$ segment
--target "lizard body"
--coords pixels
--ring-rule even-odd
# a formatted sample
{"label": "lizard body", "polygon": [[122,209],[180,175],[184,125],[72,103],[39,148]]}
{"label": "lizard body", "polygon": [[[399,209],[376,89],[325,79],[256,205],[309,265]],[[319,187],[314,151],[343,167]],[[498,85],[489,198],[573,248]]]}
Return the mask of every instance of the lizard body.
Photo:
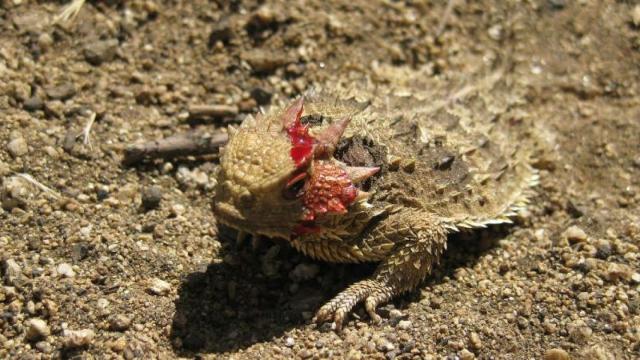
{"label": "lizard body", "polygon": [[[533,140],[526,123],[515,117],[520,99],[505,82],[495,76],[482,81],[480,86],[462,89],[438,101],[432,101],[434,94],[416,95],[402,86],[390,87],[367,97],[367,91],[323,91],[306,96],[283,108],[275,107],[266,113],[247,119],[231,137],[222,157],[214,208],[219,221],[247,233],[287,239],[293,247],[313,258],[333,262],[379,262],[378,267],[372,277],[353,284],[319,309],[315,318],[316,322],[332,321],[339,329],[348,314],[357,303],[363,302],[371,318],[377,321],[376,307],[398,294],[415,288],[433,270],[446,248],[447,234],[461,230],[508,222],[510,217],[525,206],[537,179],[537,173],[529,164]],[[434,93],[444,91],[433,85]]]}

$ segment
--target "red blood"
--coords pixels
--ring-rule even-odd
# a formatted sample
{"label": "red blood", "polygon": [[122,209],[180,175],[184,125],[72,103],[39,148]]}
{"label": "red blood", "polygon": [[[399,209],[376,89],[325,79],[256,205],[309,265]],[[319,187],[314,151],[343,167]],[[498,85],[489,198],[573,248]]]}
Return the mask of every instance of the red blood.
{"label": "red blood", "polygon": [[313,155],[313,151],[316,141],[309,133],[309,129],[301,123],[300,118],[303,111],[302,102],[297,102],[285,113],[285,124],[287,133],[291,141],[292,145],[290,153],[293,160],[297,167],[301,167],[307,164],[311,159]]}

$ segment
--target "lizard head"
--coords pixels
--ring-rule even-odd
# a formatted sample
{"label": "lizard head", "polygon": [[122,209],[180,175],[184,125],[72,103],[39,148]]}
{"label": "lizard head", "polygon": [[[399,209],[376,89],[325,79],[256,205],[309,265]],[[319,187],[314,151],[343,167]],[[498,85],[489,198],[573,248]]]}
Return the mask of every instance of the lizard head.
{"label": "lizard head", "polygon": [[300,122],[303,111],[303,97],[287,108],[246,120],[238,130],[231,136],[222,156],[214,204],[214,211],[219,221],[244,232],[272,237],[288,238],[322,230],[316,223],[326,215],[347,215],[350,205],[368,195],[356,187],[357,183],[375,174],[379,168],[350,167],[334,159],[333,151],[349,123],[349,117],[335,121],[317,133],[312,133],[308,127]]}

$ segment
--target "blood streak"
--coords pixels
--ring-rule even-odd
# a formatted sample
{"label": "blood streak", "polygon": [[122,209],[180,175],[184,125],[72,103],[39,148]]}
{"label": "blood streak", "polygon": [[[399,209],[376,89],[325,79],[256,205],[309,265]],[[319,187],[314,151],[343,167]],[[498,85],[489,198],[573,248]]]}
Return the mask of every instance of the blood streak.
{"label": "blood streak", "polygon": [[299,118],[298,118],[294,124],[286,129],[292,144],[290,154],[296,166],[300,167],[308,163],[312,158],[315,139],[310,135],[307,127],[301,124]]}
{"label": "blood streak", "polygon": [[309,133],[309,128],[301,123],[301,117],[303,110],[303,98],[301,98],[286,110],[284,116],[284,127],[290,139],[292,146],[290,153],[291,157],[294,161],[295,165],[299,168],[307,164],[312,158],[316,141]]}

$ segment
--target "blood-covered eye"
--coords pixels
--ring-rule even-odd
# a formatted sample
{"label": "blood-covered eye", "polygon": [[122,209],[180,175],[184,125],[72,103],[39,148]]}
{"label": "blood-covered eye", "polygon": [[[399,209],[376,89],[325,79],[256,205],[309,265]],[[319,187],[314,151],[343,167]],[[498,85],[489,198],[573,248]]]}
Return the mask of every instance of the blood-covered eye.
{"label": "blood-covered eye", "polygon": [[283,196],[287,199],[292,200],[297,198],[302,195],[303,188],[305,184],[305,180],[307,176],[307,172],[301,172],[290,179],[287,183],[283,191]]}

